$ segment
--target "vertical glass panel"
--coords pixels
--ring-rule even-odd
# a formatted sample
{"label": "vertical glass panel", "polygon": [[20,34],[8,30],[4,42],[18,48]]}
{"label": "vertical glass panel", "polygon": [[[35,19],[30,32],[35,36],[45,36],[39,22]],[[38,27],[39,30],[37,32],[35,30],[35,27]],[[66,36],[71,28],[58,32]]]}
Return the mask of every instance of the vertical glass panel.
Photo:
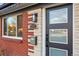
{"label": "vertical glass panel", "polygon": [[50,47],[49,50],[49,56],[67,56],[68,55],[68,51],[63,49],[56,48]]}
{"label": "vertical glass panel", "polygon": [[64,43],[62,44],[68,44],[68,30],[66,29],[49,29],[49,42],[58,43],[62,43],[60,44]]}
{"label": "vertical glass panel", "polygon": [[18,37],[22,37],[22,29],[23,31],[22,26],[22,15],[18,15],[17,18],[17,35]]}
{"label": "vertical glass panel", "polygon": [[62,23],[67,23],[68,22],[67,18],[68,18],[67,12],[68,14],[68,9],[66,8],[61,8],[63,9],[51,10],[50,10],[48,14],[50,15],[48,15],[49,19],[49,24],[53,24]]}
{"label": "vertical glass panel", "polygon": [[8,35],[11,36],[16,36],[16,19],[13,17],[9,17],[7,18],[7,22],[8,26],[7,24],[8,28]]}
{"label": "vertical glass panel", "polygon": [[4,35],[7,35],[7,21],[5,17],[4,22]]}

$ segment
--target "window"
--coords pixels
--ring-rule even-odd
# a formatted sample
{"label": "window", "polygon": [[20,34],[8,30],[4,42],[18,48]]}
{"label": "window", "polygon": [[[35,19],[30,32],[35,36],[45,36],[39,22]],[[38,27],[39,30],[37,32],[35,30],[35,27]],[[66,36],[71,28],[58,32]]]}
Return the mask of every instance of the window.
{"label": "window", "polygon": [[17,18],[18,22],[17,20],[17,35],[18,37],[22,37],[22,15],[18,15]]}
{"label": "window", "polygon": [[5,17],[4,22],[4,35],[7,35],[7,21]]}
{"label": "window", "polygon": [[68,9],[66,8],[61,8],[63,9],[54,10],[50,10],[48,14],[49,18],[49,24],[53,24],[62,23],[67,23],[68,22],[67,18],[68,14],[66,13],[68,13]]}
{"label": "window", "polygon": [[57,43],[68,44],[68,30],[66,29],[49,29],[49,41],[52,42]]}
{"label": "window", "polygon": [[49,56],[68,56],[68,51],[63,49],[56,48],[50,47],[49,50]]}
{"label": "window", "polygon": [[7,20],[7,26],[8,30],[7,28],[8,32],[8,36],[16,36],[16,19],[12,17],[8,17]]}
{"label": "window", "polygon": [[17,15],[19,16],[13,16],[4,18],[4,23],[3,21],[4,25],[3,23],[4,26],[3,28],[4,30],[3,34],[4,36],[15,37],[22,37],[22,15]]}

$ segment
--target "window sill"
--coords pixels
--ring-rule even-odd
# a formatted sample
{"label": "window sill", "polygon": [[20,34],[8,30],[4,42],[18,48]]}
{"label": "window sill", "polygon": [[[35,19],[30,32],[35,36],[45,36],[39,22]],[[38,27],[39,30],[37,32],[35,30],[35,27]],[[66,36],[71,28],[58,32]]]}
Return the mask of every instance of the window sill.
{"label": "window sill", "polygon": [[11,40],[11,39],[14,40],[14,39],[17,40],[22,40],[22,37],[18,37],[6,36],[2,36],[3,38],[7,38]]}

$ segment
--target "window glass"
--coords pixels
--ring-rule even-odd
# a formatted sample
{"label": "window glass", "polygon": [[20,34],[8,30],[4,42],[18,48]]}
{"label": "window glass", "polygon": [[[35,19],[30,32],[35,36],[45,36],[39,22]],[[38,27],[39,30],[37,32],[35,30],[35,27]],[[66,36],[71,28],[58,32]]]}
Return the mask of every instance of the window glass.
{"label": "window glass", "polygon": [[13,17],[9,17],[7,18],[7,22],[8,26],[7,24],[8,30],[8,35],[11,36],[16,36],[16,19]]}
{"label": "window glass", "polygon": [[4,35],[7,35],[7,22],[5,17],[4,22]]}
{"label": "window glass", "polygon": [[68,30],[66,29],[49,29],[49,42],[59,43],[63,44],[61,43],[65,44],[68,44]]}
{"label": "window glass", "polygon": [[14,15],[16,16],[12,16],[4,18],[4,23],[3,21],[4,28],[3,26],[4,32],[3,31],[4,36],[6,36],[17,37],[21,38],[19,37],[22,37],[22,30],[23,32],[22,25],[22,15]]}
{"label": "window glass", "polygon": [[68,9],[66,8],[61,8],[63,9],[51,10],[48,12],[49,21],[49,24],[53,24],[62,23],[67,23],[68,22],[67,18],[68,18],[67,12],[68,14]]}
{"label": "window glass", "polygon": [[68,51],[63,49],[56,48],[50,47],[49,50],[49,56],[67,56],[68,55]]}
{"label": "window glass", "polygon": [[17,35],[18,37],[22,37],[22,29],[23,31],[22,26],[22,15],[18,15],[17,18]]}

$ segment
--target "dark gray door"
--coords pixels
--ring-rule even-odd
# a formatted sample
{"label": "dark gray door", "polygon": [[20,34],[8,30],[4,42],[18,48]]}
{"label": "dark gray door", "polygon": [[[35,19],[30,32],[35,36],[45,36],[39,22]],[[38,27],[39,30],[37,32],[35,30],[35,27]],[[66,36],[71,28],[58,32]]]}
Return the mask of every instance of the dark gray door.
{"label": "dark gray door", "polygon": [[59,6],[56,7],[48,8],[46,12],[46,18],[47,16],[46,21],[46,55],[49,56],[47,55],[52,56],[71,56],[72,54],[72,38],[73,40],[72,35],[73,37],[72,28],[73,24],[71,23],[73,22],[72,17],[73,16],[72,13],[73,15],[72,11],[73,7],[72,9],[72,4],[67,4]]}

